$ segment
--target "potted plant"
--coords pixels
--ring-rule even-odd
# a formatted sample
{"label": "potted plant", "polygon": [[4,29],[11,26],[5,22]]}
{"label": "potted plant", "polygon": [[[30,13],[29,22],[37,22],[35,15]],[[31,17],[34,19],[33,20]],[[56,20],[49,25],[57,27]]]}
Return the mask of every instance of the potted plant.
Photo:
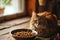
{"label": "potted plant", "polygon": [[10,4],[11,0],[1,0],[0,10],[0,14],[3,14],[4,12],[5,6]]}

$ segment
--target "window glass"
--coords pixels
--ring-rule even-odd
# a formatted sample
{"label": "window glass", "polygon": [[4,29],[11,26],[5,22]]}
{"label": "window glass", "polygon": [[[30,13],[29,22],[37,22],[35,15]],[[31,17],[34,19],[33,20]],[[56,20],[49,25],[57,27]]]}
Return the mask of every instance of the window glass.
{"label": "window glass", "polygon": [[0,16],[1,14],[8,15],[19,13],[24,12],[24,0],[0,0]]}

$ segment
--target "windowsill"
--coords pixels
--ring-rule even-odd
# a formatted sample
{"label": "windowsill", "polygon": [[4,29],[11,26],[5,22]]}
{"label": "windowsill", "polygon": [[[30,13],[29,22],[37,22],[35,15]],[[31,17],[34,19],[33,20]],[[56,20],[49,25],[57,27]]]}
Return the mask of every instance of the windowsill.
{"label": "windowsill", "polygon": [[20,13],[16,13],[8,14],[3,14],[5,13],[0,14],[0,17],[4,16],[8,16],[18,14],[22,13],[21,11]]}
{"label": "windowsill", "polygon": [[[11,31],[12,30],[21,28],[28,27],[29,27],[28,24],[29,20],[30,22],[30,18],[29,17],[25,17],[23,18],[17,19],[6,22],[2,23],[0,23],[0,28],[1,32],[0,30],[0,35],[2,35]],[[27,25],[24,24],[26,24],[27,22]],[[2,34],[2,32],[3,32],[3,33]]]}
{"label": "windowsill", "polygon": [[29,21],[31,19],[28,17],[23,17],[25,18],[20,18],[12,20],[6,22],[0,23],[0,30],[7,29],[5,28],[10,28],[10,27],[18,25],[23,24]]}
{"label": "windowsill", "polygon": [[4,15],[5,14],[0,15],[0,23],[3,22],[8,21],[13,19],[20,18],[26,15],[25,13],[14,13],[16,14]]}

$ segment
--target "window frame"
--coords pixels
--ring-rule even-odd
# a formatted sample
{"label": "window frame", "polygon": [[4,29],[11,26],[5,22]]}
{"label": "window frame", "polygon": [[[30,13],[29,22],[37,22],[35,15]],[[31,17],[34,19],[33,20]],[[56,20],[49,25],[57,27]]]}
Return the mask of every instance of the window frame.
{"label": "window frame", "polygon": [[24,11],[22,12],[9,15],[0,15],[0,22],[3,22],[14,19],[26,16],[26,9],[25,4],[25,0],[24,1]]}

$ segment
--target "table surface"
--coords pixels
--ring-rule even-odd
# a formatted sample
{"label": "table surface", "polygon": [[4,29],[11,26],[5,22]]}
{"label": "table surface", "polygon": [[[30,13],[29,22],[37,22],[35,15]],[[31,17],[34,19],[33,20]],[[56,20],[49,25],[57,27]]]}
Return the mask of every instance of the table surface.
{"label": "table surface", "polygon": [[[19,25],[15,26],[4,30],[1,30],[0,32],[1,36],[0,34],[0,40],[16,40],[12,37],[11,32],[12,30],[25,28],[25,29],[29,29],[29,22],[21,25]],[[1,34],[1,32],[2,32],[2,33]]]}
{"label": "table surface", "polygon": [[29,22],[24,24],[13,26],[15,27],[7,28],[9,29],[0,30],[0,40],[16,40],[11,36],[10,32],[15,29],[27,28],[29,28]]}
{"label": "table surface", "polygon": [[2,30],[0,30],[0,40],[16,40],[10,35],[12,34],[10,34],[12,30],[25,28],[28,29],[29,27],[29,21],[28,23],[20,24],[22,25],[17,25],[13,27]]}

